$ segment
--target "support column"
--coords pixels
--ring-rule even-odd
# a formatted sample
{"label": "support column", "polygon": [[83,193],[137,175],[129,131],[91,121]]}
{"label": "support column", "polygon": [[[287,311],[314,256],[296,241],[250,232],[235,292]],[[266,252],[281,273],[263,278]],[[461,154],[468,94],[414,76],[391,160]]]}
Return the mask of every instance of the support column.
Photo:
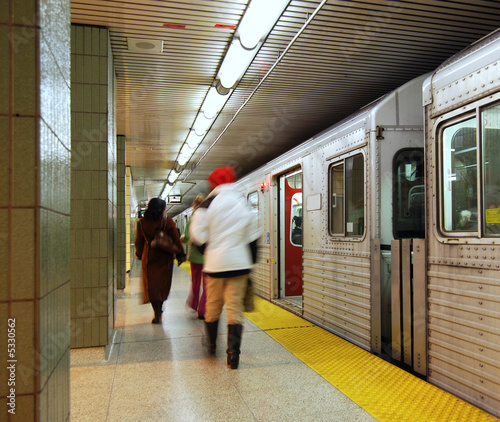
{"label": "support column", "polygon": [[72,283],[71,288],[71,347],[110,346],[114,331],[114,306],[117,265],[117,163],[114,99],[115,81],[108,32],[106,28],[71,25],[72,54],[71,89],[72,138],[71,242]]}
{"label": "support column", "polygon": [[70,1],[42,3],[32,0],[8,0],[3,2],[0,14],[0,138],[0,301],[0,382],[0,420],[41,421],[69,420],[69,311],[70,273],[69,269],[70,189]]}

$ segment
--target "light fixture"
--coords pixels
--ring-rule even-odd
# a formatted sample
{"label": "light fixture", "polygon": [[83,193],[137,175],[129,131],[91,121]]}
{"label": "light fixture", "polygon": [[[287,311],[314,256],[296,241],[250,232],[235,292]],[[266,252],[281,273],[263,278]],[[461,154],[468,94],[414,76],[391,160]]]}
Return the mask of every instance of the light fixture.
{"label": "light fixture", "polygon": [[209,119],[205,117],[205,116],[201,111],[197,116],[193,126],[195,134],[202,137],[211,125],[214,120],[214,118]]}
{"label": "light fixture", "polygon": [[221,110],[224,106],[230,96],[229,92],[224,95],[222,95],[217,91],[216,87],[211,87],[203,103],[201,110],[207,119],[213,119]]}
{"label": "light fixture", "polygon": [[[214,86],[210,87],[184,143],[177,157],[177,167],[173,168],[168,177],[168,183],[173,185],[185,166],[189,161],[217,117],[230,97],[232,89],[245,73],[259,50],[260,46],[291,0],[251,0],[230,45],[217,74]],[[166,182],[161,193],[167,189]],[[260,188],[265,189],[266,185]]]}
{"label": "light fixture", "polygon": [[189,160],[196,149],[197,146],[193,147],[192,147],[186,142],[181,149],[178,155],[177,159],[177,163],[178,163],[180,167],[184,166]]}
{"label": "light fixture", "polygon": [[173,169],[172,169],[169,176],[168,177],[168,182],[172,183],[172,184],[176,181],[178,176],[179,176],[180,172],[177,172]]}
{"label": "light fixture", "polygon": [[196,149],[201,142],[203,138],[203,133],[202,135],[198,135],[194,130],[191,130],[186,140],[187,145],[192,149]]}
{"label": "light fixture", "polygon": [[289,0],[252,0],[245,13],[239,26],[238,31],[241,43],[246,49],[254,49],[257,45],[270,31],[289,2]]}
{"label": "light fixture", "polygon": [[218,77],[223,87],[228,88],[232,88],[239,79],[243,76],[259,49],[250,50],[243,48],[238,38],[234,38],[224,59],[218,74]]}
{"label": "light fixture", "polygon": [[290,0],[252,0],[249,5],[243,17],[236,33],[220,68],[217,76],[224,88],[232,88],[235,84],[244,74],[257,53],[263,40],[268,34],[288,4]]}
{"label": "light fixture", "polygon": [[168,195],[172,189],[173,187],[173,185],[166,185],[161,195],[161,198],[165,200],[167,200]]}
{"label": "light fixture", "polygon": [[179,166],[183,166],[189,161],[190,157],[190,155],[184,155],[181,153],[180,153],[177,159],[177,164],[178,162]]}
{"label": "light fixture", "polygon": [[182,154],[186,156],[190,156],[194,153],[195,149],[196,148],[191,148],[186,142],[183,147],[181,149],[180,154]]}

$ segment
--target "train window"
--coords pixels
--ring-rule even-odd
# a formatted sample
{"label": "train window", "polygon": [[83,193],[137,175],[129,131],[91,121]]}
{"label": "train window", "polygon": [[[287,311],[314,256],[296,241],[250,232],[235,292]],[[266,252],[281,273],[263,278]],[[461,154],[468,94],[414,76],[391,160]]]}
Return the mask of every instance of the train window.
{"label": "train window", "polygon": [[344,223],[343,225],[344,217],[343,215],[344,203],[343,199],[344,195],[344,163],[335,165],[330,168],[330,193],[329,197],[330,201],[329,208],[329,215],[330,225],[329,230],[331,234],[335,234],[344,235]]}
{"label": "train window", "polygon": [[425,214],[424,210],[425,198],[424,175],[424,154],[422,149],[405,149],[396,154],[394,161],[393,196],[393,234],[395,239],[406,238],[425,238]]}
{"label": "train window", "polygon": [[255,192],[251,192],[247,197],[247,202],[248,204],[254,212],[258,213],[259,211],[259,198],[258,193],[256,190]]}
{"label": "train window", "polygon": [[358,154],[331,165],[329,171],[329,231],[331,235],[340,236],[362,236],[364,233],[364,218],[365,200],[364,159],[362,154]]}
{"label": "train window", "polygon": [[481,116],[482,124],[482,153],[483,158],[482,162],[483,174],[482,188],[483,194],[483,214],[482,218],[483,224],[483,232],[485,236],[500,236],[500,104],[484,109]]}
{"label": "train window", "polygon": [[474,117],[446,127],[442,132],[442,173],[443,229],[447,232],[477,232],[477,179],[478,175],[477,168],[477,119]]}
{"label": "train window", "polygon": [[480,114],[444,127],[440,132],[441,146],[441,194],[442,208],[441,217],[442,221],[441,226],[445,233],[489,237],[500,237],[500,104],[479,109]]}

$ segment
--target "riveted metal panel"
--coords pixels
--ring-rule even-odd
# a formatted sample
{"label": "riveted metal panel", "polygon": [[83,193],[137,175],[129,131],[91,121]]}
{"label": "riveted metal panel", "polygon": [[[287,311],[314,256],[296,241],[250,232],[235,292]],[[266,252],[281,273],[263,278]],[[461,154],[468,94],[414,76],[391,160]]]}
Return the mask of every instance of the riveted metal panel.
{"label": "riveted metal panel", "polygon": [[[316,250],[304,248],[303,270],[304,284],[304,302],[303,315],[341,336],[366,349],[370,349],[371,337],[370,322],[371,318],[370,311],[370,254],[358,252],[355,256],[344,251]],[[358,248],[362,245],[358,244]]]}
{"label": "riveted metal panel", "polygon": [[426,244],[425,239],[413,239],[413,312],[414,350],[413,367],[416,372],[426,376],[427,374],[427,295],[426,266]]}

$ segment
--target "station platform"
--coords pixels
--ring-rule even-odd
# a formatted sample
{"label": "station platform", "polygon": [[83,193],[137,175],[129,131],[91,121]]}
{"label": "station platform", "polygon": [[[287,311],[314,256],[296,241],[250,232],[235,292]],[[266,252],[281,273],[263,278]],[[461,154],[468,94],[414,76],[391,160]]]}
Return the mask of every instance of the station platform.
{"label": "station platform", "polygon": [[127,287],[117,298],[116,334],[108,358],[104,358],[103,348],[71,349],[71,421],[142,421],[196,422],[249,421],[343,421],[347,422],[384,421],[437,421],[491,422],[498,419],[463,401],[390,364],[366,351],[263,299],[256,297],[256,311],[246,314],[239,368],[232,371],[226,364],[227,327],[224,314],[220,321],[217,354],[211,357],[201,344],[205,324],[185,304],[190,283],[187,263],[175,268],[171,294],[163,308],[162,325],[151,324],[153,313],[151,306],[140,304],[140,279],[136,270],[127,281]]}

